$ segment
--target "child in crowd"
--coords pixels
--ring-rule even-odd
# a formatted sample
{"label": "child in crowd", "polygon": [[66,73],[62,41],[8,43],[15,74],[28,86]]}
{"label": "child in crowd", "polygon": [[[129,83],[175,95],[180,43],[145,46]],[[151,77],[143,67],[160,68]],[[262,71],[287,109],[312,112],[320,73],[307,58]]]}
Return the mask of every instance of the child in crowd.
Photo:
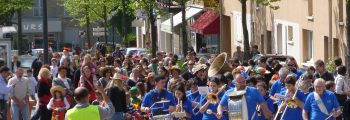
{"label": "child in crowd", "polygon": [[140,110],[141,103],[141,99],[140,99],[136,96],[138,95],[137,88],[135,85],[134,87],[133,87],[129,90],[130,96],[130,101],[132,105],[133,103],[133,105],[136,110]]}
{"label": "child in crowd", "polygon": [[28,69],[27,72],[27,81],[28,79],[31,83],[30,96],[32,100],[36,101],[35,97],[35,93],[36,87],[38,82],[37,81],[33,76],[33,73],[31,69]]}
{"label": "child in crowd", "polygon": [[52,116],[51,120],[64,120],[65,116],[65,114],[66,110],[70,108],[70,105],[67,100],[65,96],[65,89],[63,87],[59,86],[53,86],[50,90],[51,94],[53,97],[52,99],[51,97],[49,104],[48,102],[47,108],[50,110],[52,110]]}

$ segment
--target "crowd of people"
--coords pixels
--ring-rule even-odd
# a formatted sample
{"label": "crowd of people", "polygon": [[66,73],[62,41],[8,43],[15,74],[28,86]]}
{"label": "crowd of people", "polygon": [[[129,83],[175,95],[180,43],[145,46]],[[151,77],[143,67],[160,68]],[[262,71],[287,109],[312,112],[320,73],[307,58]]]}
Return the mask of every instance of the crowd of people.
{"label": "crowd of people", "polygon": [[[118,45],[113,53],[103,55],[98,52],[83,52],[78,55],[70,55],[69,49],[64,49],[62,54],[56,53],[50,53],[50,64],[43,64],[43,54],[39,53],[33,62],[31,69],[25,71],[15,55],[11,66],[1,66],[0,71],[0,95],[1,119],[25,120],[135,120],[159,119],[192,120],[232,120],[232,94],[242,94],[241,103],[241,110],[239,119],[246,120],[263,120],[267,119],[298,120],[349,119],[349,103],[350,91],[347,74],[346,67],[342,65],[342,60],[338,58],[334,60],[337,72],[331,73],[326,70],[324,61],[318,60],[303,73],[294,58],[289,58],[283,63],[272,58],[261,57],[256,63],[252,60],[243,61],[243,55],[240,50],[225,62],[233,69],[209,76],[210,67],[219,66],[212,63],[218,55],[212,54],[209,59],[203,57],[198,59],[193,49],[189,49],[185,58],[181,59],[176,55],[172,53],[158,52],[154,57],[151,53],[146,56],[138,55],[123,55]],[[35,101],[35,110],[31,113],[29,101]],[[258,53],[257,46],[254,54]],[[10,116],[6,116],[9,111]]]}

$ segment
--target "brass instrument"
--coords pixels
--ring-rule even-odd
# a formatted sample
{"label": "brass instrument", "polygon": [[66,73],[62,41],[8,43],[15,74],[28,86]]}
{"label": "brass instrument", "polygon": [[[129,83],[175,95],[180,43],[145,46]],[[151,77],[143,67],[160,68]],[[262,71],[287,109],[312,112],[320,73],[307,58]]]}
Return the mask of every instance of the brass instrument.
{"label": "brass instrument", "polygon": [[[286,102],[286,106],[282,112],[281,109],[282,107],[280,106],[277,112],[277,114],[275,118],[275,120],[279,118],[279,119],[283,118],[283,115],[284,117],[286,111],[288,108],[292,108],[294,109],[298,107],[298,101],[296,97],[297,91],[298,93],[298,88],[295,88],[295,91],[292,97],[287,99]],[[283,103],[282,101],[281,106]],[[286,95],[288,94],[287,92]]]}
{"label": "brass instrument", "polygon": [[[227,85],[226,84],[221,87],[219,89],[217,93],[210,93],[206,95],[203,99],[207,98],[208,102],[209,101],[209,99],[212,104],[216,104],[220,102],[220,100],[218,96],[220,93],[224,91]],[[199,111],[197,112],[195,112],[195,109],[199,107],[200,104],[197,104],[192,110],[192,113],[193,111],[194,115],[198,115]]]}
{"label": "brass instrument", "polygon": [[176,118],[179,118],[179,120],[186,120],[186,113],[183,108],[182,103],[182,99],[181,101],[178,97],[178,106],[180,106],[180,107],[176,109],[177,110],[173,113]]}
{"label": "brass instrument", "polygon": [[256,106],[256,110],[258,117],[262,116],[260,109],[261,107],[259,104]]}
{"label": "brass instrument", "polygon": [[228,53],[224,52],[220,54],[219,54],[214,60],[212,64],[210,66],[208,72],[208,76],[211,77],[217,74],[222,74],[226,72],[231,72],[233,70],[227,61],[228,57],[227,59],[227,54]]}
{"label": "brass instrument", "polygon": [[292,97],[286,100],[286,103],[287,107],[292,108],[297,108],[298,106],[298,101],[295,99],[297,99],[296,96],[298,90],[299,89],[295,88],[296,89]]}

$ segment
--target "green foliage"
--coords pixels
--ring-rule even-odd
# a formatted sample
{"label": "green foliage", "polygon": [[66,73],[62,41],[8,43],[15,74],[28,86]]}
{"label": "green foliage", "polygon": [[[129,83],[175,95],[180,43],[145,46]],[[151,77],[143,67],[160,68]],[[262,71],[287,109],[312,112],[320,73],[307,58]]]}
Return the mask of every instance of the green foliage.
{"label": "green foliage", "polygon": [[[136,40],[136,35],[130,34],[126,34],[128,35],[127,38],[128,36],[128,41],[131,42],[135,42]],[[123,36],[122,38],[122,44],[126,44],[127,42],[124,38]]]}
{"label": "green foliage", "polygon": [[257,4],[261,4],[261,5],[269,7],[274,10],[280,9],[279,8],[279,6],[272,4],[274,3],[282,1],[280,0],[256,0]]}
{"label": "green foliage", "polygon": [[122,6],[117,4],[119,3],[112,0],[62,0],[62,5],[65,6],[66,9],[70,16],[74,18],[72,19],[79,21],[80,25],[82,26],[86,24],[86,18],[89,17],[91,23],[95,23],[103,21],[104,15],[104,7],[106,7],[107,13],[108,16],[114,9],[119,8],[116,6]]}
{"label": "green foliage", "polygon": [[33,4],[33,0],[0,0],[0,25],[7,24],[9,24],[10,23],[13,16],[16,11],[21,10],[27,10],[32,8]]}
{"label": "green foliage", "polygon": [[336,70],[336,66],[333,59],[329,58],[327,63],[326,64],[326,70],[330,72],[330,73],[334,73]]}

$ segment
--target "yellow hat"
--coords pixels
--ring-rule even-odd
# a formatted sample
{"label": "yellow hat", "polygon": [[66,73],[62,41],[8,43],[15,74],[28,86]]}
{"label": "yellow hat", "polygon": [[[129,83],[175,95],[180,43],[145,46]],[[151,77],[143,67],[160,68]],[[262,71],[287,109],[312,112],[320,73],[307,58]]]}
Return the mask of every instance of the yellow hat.
{"label": "yellow hat", "polygon": [[64,88],[61,86],[55,85],[57,86],[52,86],[52,88],[50,90],[51,95],[54,96],[56,91],[61,92],[62,96],[65,96],[66,93]]}

